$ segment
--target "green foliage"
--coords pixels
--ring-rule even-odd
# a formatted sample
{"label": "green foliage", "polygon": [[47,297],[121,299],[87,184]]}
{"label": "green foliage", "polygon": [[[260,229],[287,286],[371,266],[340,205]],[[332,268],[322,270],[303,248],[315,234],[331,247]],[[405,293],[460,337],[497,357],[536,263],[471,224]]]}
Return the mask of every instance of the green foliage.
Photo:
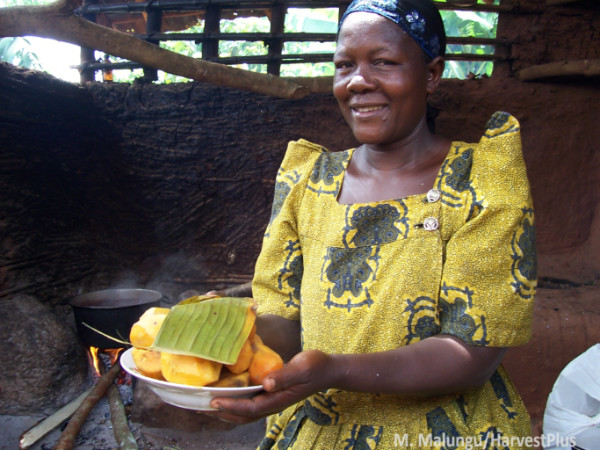
{"label": "green foliage", "polygon": [[[220,21],[220,31],[223,33],[236,33],[269,32],[270,28],[270,22],[268,18],[264,17],[251,17],[239,18],[232,20],[224,19]],[[222,57],[254,55],[266,55],[268,52],[268,48],[263,41],[228,41],[219,41],[219,56]],[[266,64],[259,64],[249,63],[247,64],[238,64],[233,66],[256,72],[266,73]]]}
{"label": "green foliage", "polygon": [[316,9],[296,8],[288,8],[284,24],[284,33],[310,32],[331,33],[337,32],[338,12],[338,8],[320,8]]}
{"label": "green foliage", "polygon": [[[338,15],[338,8],[332,8],[306,9],[299,8],[288,8],[284,25],[284,33],[300,33],[304,32],[311,33],[333,33],[337,32]],[[332,62],[320,62],[318,63],[304,63],[282,64],[280,71],[281,76],[290,77],[307,77],[332,76],[334,72],[334,66]],[[300,54],[318,54],[320,53],[331,54],[335,51],[335,42],[308,42],[288,41],[284,43],[283,54],[289,55]]]}
{"label": "green foliage", "polygon": [[222,19],[220,22],[220,31],[223,33],[235,33],[258,32],[270,32],[270,22],[267,16],[263,16],[261,17],[240,17],[232,20],[228,19]]}
{"label": "green foliage", "polygon": [[16,37],[10,37],[6,38],[0,39],[0,60],[18,66],[36,70],[43,70],[38,56],[33,49],[30,43],[26,38]]}
{"label": "green foliage", "polygon": [[[270,23],[267,17],[241,17],[233,20],[225,19],[220,20],[220,31],[224,33],[231,33],[268,32],[270,28]],[[227,41],[219,41],[219,57],[257,55],[266,55],[268,50],[262,41]],[[160,47],[191,57],[198,58],[202,58],[202,44],[189,41],[180,41],[175,40],[161,42]],[[262,64],[239,64],[233,66],[257,72],[266,73],[266,65]],[[159,80],[166,83],[185,81],[189,79],[170,74],[159,73]],[[186,33],[202,33],[204,30],[204,22],[202,21],[196,25],[184,31]]]}
{"label": "green foliage", "polygon": [[[33,49],[30,42],[26,38],[16,37],[7,37],[0,40],[0,61],[8,62],[14,65],[37,70],[41,70],[41,66],[39,58]],[[49,2],[46,0],[0,0],[0,7],[24,6],[29,5],[37,5]]]}
{"label": "green foliage", "polygon": [[[458,37],[490,38],[494,38],[496,34],[498,15],[494,13],[463,11],[442,11],[442,15],[446,30],[447,36]],[[447,61],[444,77],[465,79],[471,74],[476,76],[491,75],[493,68],[493,62],[489,61]],[[463,45],[449,44],[447,47],[447,54],[493,54],[494,50],[493,46],[479,45]]]}
{"label": "green foliage", "polygon": [[57,0],[0,0],[0,7],[24,6],[28,6],[41,5],[52,3]]}

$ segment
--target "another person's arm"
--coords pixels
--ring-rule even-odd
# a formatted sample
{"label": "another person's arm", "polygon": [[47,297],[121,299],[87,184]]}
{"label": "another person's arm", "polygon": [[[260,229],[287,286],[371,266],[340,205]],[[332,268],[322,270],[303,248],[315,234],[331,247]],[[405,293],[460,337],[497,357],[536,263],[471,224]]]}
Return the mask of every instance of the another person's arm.
{"label": "another person's arm", "polygon": [[234,286],[223,290],[215,290],[207,292],[206,295],[211,295],[223,297],[252,297],[252,282],[248,282],[243,284]]}

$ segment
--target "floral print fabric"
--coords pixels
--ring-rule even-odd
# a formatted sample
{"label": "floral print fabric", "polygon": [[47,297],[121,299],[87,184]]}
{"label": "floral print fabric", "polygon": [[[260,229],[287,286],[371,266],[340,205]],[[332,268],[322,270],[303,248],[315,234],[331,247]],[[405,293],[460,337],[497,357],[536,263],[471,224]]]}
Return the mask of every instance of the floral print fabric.
{"label": "floral print fabric", "polygon": [[[472,345],[506,347],[527,343],[531,333],[531,317],[536,284],[536,265],[534,215],[521,147],[518,121],[507,113],[496,113],[490,120],[479,143],[453,142],[432,188],[427,193],[385,201],[344,205],[336,200],[354,150],[333,153],[304,140],[291,142],[277,177],[272,215],[256,267],[252,293],[259,303],[259,314],[270,313],[302,322],[302,348],[317,349],[330,353],[361,353],[383,351],[409,345],[436,334],[450,334]],[[460,448],[466,437],[504,443],[503,437],[530,435],[529,416],[502,366],[484,386],[464,393],[426,398],[346,392],[333,389],[321,392],[271,418],[262,448]]]}

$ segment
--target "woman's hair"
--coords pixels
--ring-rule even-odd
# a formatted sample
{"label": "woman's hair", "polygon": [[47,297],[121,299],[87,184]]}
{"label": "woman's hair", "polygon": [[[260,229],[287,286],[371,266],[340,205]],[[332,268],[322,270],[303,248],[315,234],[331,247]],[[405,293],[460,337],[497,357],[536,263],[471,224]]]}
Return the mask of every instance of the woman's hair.
{"label": "woman's hair", "polygon": [[445,55],[446,41],[446,36],[443,21],[438,10],[432,0],[354,0],[348,7],[340,22],[340,27],[347,16],[354,12],[369,12],[381,15],[399,25],[421,48],[430,60],[436,57]]}

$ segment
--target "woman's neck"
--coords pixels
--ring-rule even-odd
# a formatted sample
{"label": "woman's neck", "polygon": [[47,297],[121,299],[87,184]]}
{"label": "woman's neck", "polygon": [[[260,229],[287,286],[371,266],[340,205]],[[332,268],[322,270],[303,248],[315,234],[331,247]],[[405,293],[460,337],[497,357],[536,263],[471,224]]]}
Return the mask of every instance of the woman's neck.
{"label": "woman's neck", "polygon": [[401,198],[426,192],[432,188],[441,165],[449,151],[450,142],[446,139],[430,134],[427,138],[413,139],[394,146],[372,145],[365,144],[356,149],[346,172],[338,200],[341,203],[360,203]]}
{"label": "woman's neck", "polygon": [[363,144],[356,151],[358,158],[356,162],[363,165],[363,169],[368,171],[371,170],[375,173],[381,172],[416,173],[441,159],[445,158],[448,150],[448,141],[429,132],[410,136],[403,140],[389,144]]}

